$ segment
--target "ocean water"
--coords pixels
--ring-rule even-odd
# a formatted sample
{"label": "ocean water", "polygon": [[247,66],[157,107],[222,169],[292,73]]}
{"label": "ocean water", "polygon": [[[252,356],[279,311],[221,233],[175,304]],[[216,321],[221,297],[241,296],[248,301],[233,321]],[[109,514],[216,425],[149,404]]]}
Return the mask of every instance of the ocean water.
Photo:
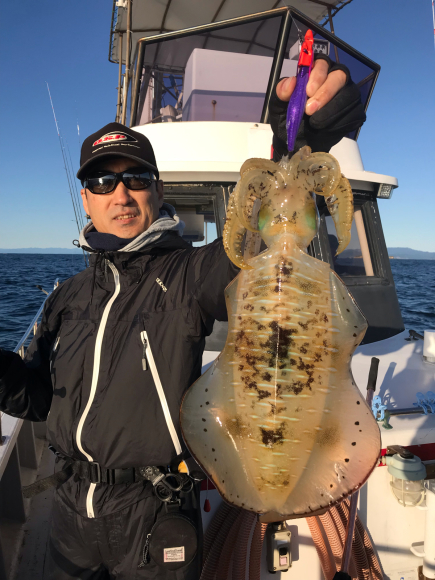
{"label": "ocean water", "polygon": [[[47,292],[51,290],[57,277],[61,282],[85,268],[83,255],[19,254],[0,254],[0,347],[12,350],[18,343],[44,299],[44,294],[35,286],[40,284]],[[406,328],[422,333],[425,329],[435,329],[435,260],[391,260],[391,265],[404,321]]]}
{"label": "ocean water", "polygon": [[406,328],[415,330],[422,334],[424,330],[435,330],[435,260],[422,260],[392,259],[390,262],[403,319]]}
{"label": "ocean water", "polygon": [[57,278],[61,282],[74,275],[85,268],[84,258],[82,254],[0,254],[0,347],[9,350],[13,350],[22,337],[44,300],[45,296],[42,291],[36,288],[38,284],[49,293],[52,289]]}

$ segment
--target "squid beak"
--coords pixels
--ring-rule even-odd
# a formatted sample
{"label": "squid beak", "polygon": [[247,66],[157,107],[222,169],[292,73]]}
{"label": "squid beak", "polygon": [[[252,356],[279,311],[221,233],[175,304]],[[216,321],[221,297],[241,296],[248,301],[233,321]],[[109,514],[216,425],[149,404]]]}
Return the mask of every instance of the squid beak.
{"label": "squid beak", "polygon": [[325,198],[326,204],[335,226],[339,243],[336,253],[336,255],[340,254],[349,244],[351,237],[351,229],[354,211],[352,190],[349,181],[342,175],[341,179],[338,185],[331,195]]}

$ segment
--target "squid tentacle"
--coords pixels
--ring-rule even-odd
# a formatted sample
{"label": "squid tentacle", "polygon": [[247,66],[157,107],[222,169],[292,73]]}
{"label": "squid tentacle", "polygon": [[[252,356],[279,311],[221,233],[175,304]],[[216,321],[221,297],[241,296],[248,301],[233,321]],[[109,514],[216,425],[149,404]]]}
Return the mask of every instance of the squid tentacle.
{"label": "squid tentacle", "polygon": [[246,230],[241,223],[237,215],[235,203],[237,191],[239,187],[239,183],[229,200],[223,235],[223,244],[226,252],[231,261],[241,269],[252,269],[252,267],[245,262],[243,255],[243,250],[242,246],[243,242],[243,238]]}
{"label": "squid tentacle", "polygon": [[303,243],[305,247],[312,228],[312,208],[303,196],[298,203],[293,197],[298,189],[301,196],[313,193],[324,196],[330,214],[333,219],[339,244],[337,254],[341,253],[350,242],[353,216],[353,195],[349,182],[341,173],[338,161],[328,153],[317,152],[312,154],[309,147],[303,147],[290,160],[284,159],[278,164],[266,159],[248,159],[241,167],[241,177],[229,202],[226,224],[224,230],[224,246],[231,260],[242,269],[251,269],[243,257],[243,241],[246,231],[260,232],[253,224],[254,203],[260,199],[263,210],[266,205],[270,206],[263,218],[263,228],[267,222],[268,231],[264,230],[263,234],[271,235],[270,227],[276,228],[279,223],[291,229],[290,222],[295,225],[294,231],[297,238],[296,243]]}
{"label": "squid tentacle", "polygon": [[278,165],[269,160],[253,158],[246,161],[241,168],[241,183],[243,187],[238,188],[236,202],[237,214],[243,226],[248,230],[254,232],[260,231],[252,225],[251,221],[253,213],[253,207],[256,199],[262,200],[267,197],[271,197],[272,192],[280,187],[284,187],[288,178],[286,168]]}
{"label": "squid tentacle", "polygon": [[341,178],[341,173],[339,163],[334,157],[327,153],[317,152],[302,160],[297,167],[297,180],[306,188],[319,195],[328,196],[337,188]]}
{"label": "squid tentacle", "polygon": [[297,171],[297,179],[302,181],[305,187],[319,195],[324,196],[330,214],[334,222],[339,243],[337,250],[336,255],[340,254],[349,244],[351,237],[351,227],[353,219],[353,196],[351,187],[348,180],[342,175],[338,161],[332,156],[326,153],[318,152],[302,160],[298,166]]}
{"label": "squid tentacle", "polygon": [[351,237],[351,229],[354,213],[353,196],[351,187],[349,181],[342,175],[341,179],[337,187],[331,195],[325,198],[328,210],[334,222],[339,243],[336,253],[336,255],[340,254],[349,244]]}

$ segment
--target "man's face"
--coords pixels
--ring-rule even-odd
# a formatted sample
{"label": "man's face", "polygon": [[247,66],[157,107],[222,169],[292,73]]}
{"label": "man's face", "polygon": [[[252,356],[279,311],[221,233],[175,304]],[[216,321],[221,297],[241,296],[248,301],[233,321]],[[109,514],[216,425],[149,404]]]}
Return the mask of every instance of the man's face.
{"label": "man's face", "polygon": [[[122,238],[133,238],[147,230],[154,221],[158,218],[159,210],[163,203],[163,181],[153,182],[148,189],[140,190],[128,190],[121,180],[114,191],[108,194],[93,194],[87,189],[82,189],[81,194],[84,208],[86,212],[90,216],[97,231],[103,233],[109,233]],[[118,173],[134,167],[142,166],[141,164],[132,160],[121,157],[104,161],[92,167],[92,171],[107,170]]]}

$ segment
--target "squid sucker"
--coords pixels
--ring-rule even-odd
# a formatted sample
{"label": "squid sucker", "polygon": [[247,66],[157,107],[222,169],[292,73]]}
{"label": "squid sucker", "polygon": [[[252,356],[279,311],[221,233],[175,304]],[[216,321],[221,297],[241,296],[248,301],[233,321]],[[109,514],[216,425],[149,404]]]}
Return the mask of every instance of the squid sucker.
{"label": "squid sucker", "polygon": [[[260,514],[271,521],[312,515],[341,501],[364,483],[377,463],[380,452],[380,432],[374,417],[353,380],[350,367],[352,353],[364,337],[368,323],[345,285],[326,263],[309,256],[306,250],[317,231],[318,221],[314,194],[323,195],[336,227],[340,253],[349,243],[353,212],[353,198],[349,182],[342,176],[338,162],[328,153],[313,153],[305,146],[290,159],[276,163],[263,159],[249,159],[241,167],[241,177],[229,202],[224,233],[224,245],[229,258],[242,269],[225,290],[229,324],[225,347],[213,364],[187,391],[181,407],[181,422],[184,439],[193,456],[214,483],[223,498],[229,503]],[[258,231],[268,248],[256,256],[245,260],[241,251],[245,230]],[[252,225],[254,202],[261,199],[257,228]]]}

